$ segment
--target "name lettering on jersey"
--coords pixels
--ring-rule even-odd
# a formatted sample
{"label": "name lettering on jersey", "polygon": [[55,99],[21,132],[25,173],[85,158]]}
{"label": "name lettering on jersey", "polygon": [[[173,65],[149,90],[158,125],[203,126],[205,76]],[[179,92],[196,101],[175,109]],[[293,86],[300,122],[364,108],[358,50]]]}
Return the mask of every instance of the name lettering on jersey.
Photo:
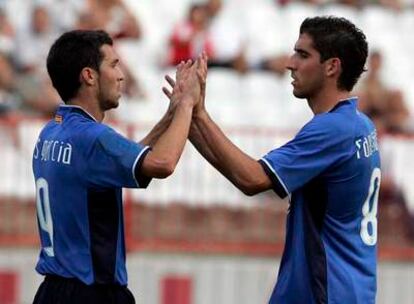
{"label": "name lettering on jersey", "polygon": [[356,140],[355,143],[357,150],[356,155],[357,153],[357,159],[359,159],[362,157],[368,158],[369,157],[373,154],[378,151],[378,147],[377,136],[376,130],[375,130],[368,135],[369,136],[365,136]]}
{"label": "name lettering on jersey", "polygon": [[36,159],[38,158],[39,154],[39,148],[40,138],[38,138],[37,143],[36,143],[33,157]]}
{"label": "name lettering on jersey", "polygon": [[[66,165],[70,165],[71,163],[72,149],[72,145],[66,142],[54,140],[44,140],[42,143],[39,138],[36,144],[35,149],[33,156],[35,160],[39,158],[39,155],[41,161],[49,161],[66,164]],[[40,151],[40,155],[39,154]]]}

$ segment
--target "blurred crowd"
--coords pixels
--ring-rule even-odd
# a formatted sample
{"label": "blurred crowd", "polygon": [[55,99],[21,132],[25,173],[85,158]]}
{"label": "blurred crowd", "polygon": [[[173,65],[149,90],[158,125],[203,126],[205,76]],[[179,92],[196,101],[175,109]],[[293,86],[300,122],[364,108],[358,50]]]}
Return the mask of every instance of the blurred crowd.
{"label": "blurred crowd", "polygon": [[[47,75],[45,64],[49,47],[62,32],[72,29],[105,29],[114,39],[116,47],[121,40],[137,44],[146,34],[140,24],[139,14],[134,14],[130,6],[122,0],[16,0],[10,1],[2,0],[0,4],[0,117],[11,117],[15,114],[31,115],[49,117],[54,111],[60,100]],[[285,65],[289,54],[287,50],[258,56],[249,56],[247,46],[237,40],[235,33],[223,33],[215,22],[227,1],[218,0],[188,1],[188,12],[169,29],[169,33],[158,68],[171,67],[186,59],[193,58],[203,50],[208,53],[210,69],[216,67],[232,69],[237,73],[243,74],[253,70],[269,72],[281,77],[286,73]],[[355,93],[361,97],[360,108],[374,120],[380,133],[413,133],[413,122],[401,90],[387,87],[381,78],[382,56],[381,51],[371,51],[367,71]],[[130,71],[130,65],[123,64],[125,75],[124,93],[133,100],[137,96],[146,96],[136,74]],[[394,10],[400,10],[411,4],[400,0],[374,0],[375,4]],[[352,0],[338,0],[339,4],[358,9],[366,5],[372,5],[374,1]],[[331,0],[305,0],[308,5],[326,5]],[[274,6],[283,7],[293,0],[278,0],[272,2]],[[15,22],[14,13],[21,12],[26,17],[17,19],[25,22]]]}
{"label": "blurred crowd", "polygon": [[[66,0],[52,1],[16,1],[13,5],[22,7],[21,13],[28,15],[23,23],[13,23],[13,15],[7,14],[8,2],[4,2],[0,7],[0,114],[6,115],[15,113],[48,117],[53,113],[60,102],[60,98],[52,86],[46,71],[46,60],[49,48],[56,38],[65,31],[73,29],[106,29],[115,40],[126,39],[138,40],[141,36],[141,31],[137,20],[129,11],[121,0]],[[125,77],[125,84],[124,89],[126,94],[136,94],[137,84],[129,72],[128,67],[124,65]]]}

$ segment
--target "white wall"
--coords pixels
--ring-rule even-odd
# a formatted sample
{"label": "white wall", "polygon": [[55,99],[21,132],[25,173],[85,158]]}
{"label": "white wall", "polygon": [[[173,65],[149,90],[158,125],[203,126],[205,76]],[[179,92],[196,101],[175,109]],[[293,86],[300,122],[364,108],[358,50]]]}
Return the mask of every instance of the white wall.
{"label": "white wall", "polygon": [[[205,256],[197,255],[169,254],[143,253],[132,253],[128,257],[129,286],[136,298],[137,304],[160,304],[160,280],[167,275],[182,275],[191,277],[193,284],[193,304],[239,304],[266,303],[274,284],[279,264],[279,259],[212,255]],[[414,263],[399,263],[383,262],[379,264],[378,277],[378,289],[377,304],[414,304]],[[19,274],[20,280],[19,294],[20,304],[30,304],[37,289],[42,278],[33,271],[37,256],[37,251],[18,249],[0,249],[0,271],[7,270],[15,271]]]}

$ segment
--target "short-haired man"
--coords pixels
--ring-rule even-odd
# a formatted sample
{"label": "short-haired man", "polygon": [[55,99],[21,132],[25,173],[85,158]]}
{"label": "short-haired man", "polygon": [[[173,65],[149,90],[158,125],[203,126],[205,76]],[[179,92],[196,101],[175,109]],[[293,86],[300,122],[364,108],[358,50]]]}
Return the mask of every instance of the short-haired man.
{"label": "short-haired man", "polygon": [[[229,140],[209,116],[204,107],[203,99],[195,108],[190,134],[191,141],[203,156],[239,189],[249,196],[272,188],[282,198],[288,196],[290,203],[287,219],[286,243],[279,271],[277,283],[269,300],[270,304],[339,303],[365,304],[375,303],[376,283],[377,205],[381,175],[379,155],[375,128],[372,122],[357,109],[357,98],[351,97],[350,92],[364,70],[368,49],[364,34],[346,19],[334,17],[307,18],[300,27],[300,34],[287,66],[293,79],[293,93],[297,98],[306,98],[314,116],[298,133],[293,139],[281,147],[271,151],[258,161],[245,154]],[[204,92],[207,68],[204,62],[199,70],[202,87]]]}
{"label": "short-haired man", "polygon": [[47,61],[47,66],[52,82],[65,104],[60,106],[55,116],[41,131],[33,153],[33,169],[36,185],[36,198],[39,229],[42,248],[36,270],[45,277],[34,299],[34,303],[51,304],[135,303],[134,297],[127,288],[127,274],[125,264],[125,249],[122,201],[122,187],[135,188],[147,186],[151,178],[164,178],[172,174],[183,150],[188,134],[194,105],[199,99],[200,87],[196,72],[197,63],[193,65],[189,62],[179,64],[177,71],[177,85],[174,89],[173,105],[154,129],[139,144],[127,139],[102,122],[106,111],[118,106],[123,78],[118,58],[112,46],[112,39],[104,31],[86,31],[76,30],[64,34],[55,41],[50,50]]}

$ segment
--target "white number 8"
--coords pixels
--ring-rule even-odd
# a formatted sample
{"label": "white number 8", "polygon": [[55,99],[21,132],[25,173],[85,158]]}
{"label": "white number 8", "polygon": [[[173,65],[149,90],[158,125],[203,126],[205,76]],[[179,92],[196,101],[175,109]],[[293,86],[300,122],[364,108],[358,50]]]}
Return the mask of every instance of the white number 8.
{"label": "white number 8", "polygon": [[[362,210],[363,217],[361,225],[360,235],[364,243],[369,246],[374,246],[377,242],[377,220],[378,202],[379,190],[381,178],[381,172],[379,168],[375,168],[372,173],[369,188],[368,195],[363,205]],[[368,230],[370,224],[371,226],[371,232]],[[370,203],[372,200],[372,206],[370,210]]]}
{"label": "white number 8", "polygon": [[48,256],[54,257],[53,240],[53,224],[50,207],[49,192],[48,182],[43,178],[39,178],[36,182],[36,198],[37,212],[40,228],[44,231],[49,234],[50,242],[51,246],[45,247],[43,249]]}

